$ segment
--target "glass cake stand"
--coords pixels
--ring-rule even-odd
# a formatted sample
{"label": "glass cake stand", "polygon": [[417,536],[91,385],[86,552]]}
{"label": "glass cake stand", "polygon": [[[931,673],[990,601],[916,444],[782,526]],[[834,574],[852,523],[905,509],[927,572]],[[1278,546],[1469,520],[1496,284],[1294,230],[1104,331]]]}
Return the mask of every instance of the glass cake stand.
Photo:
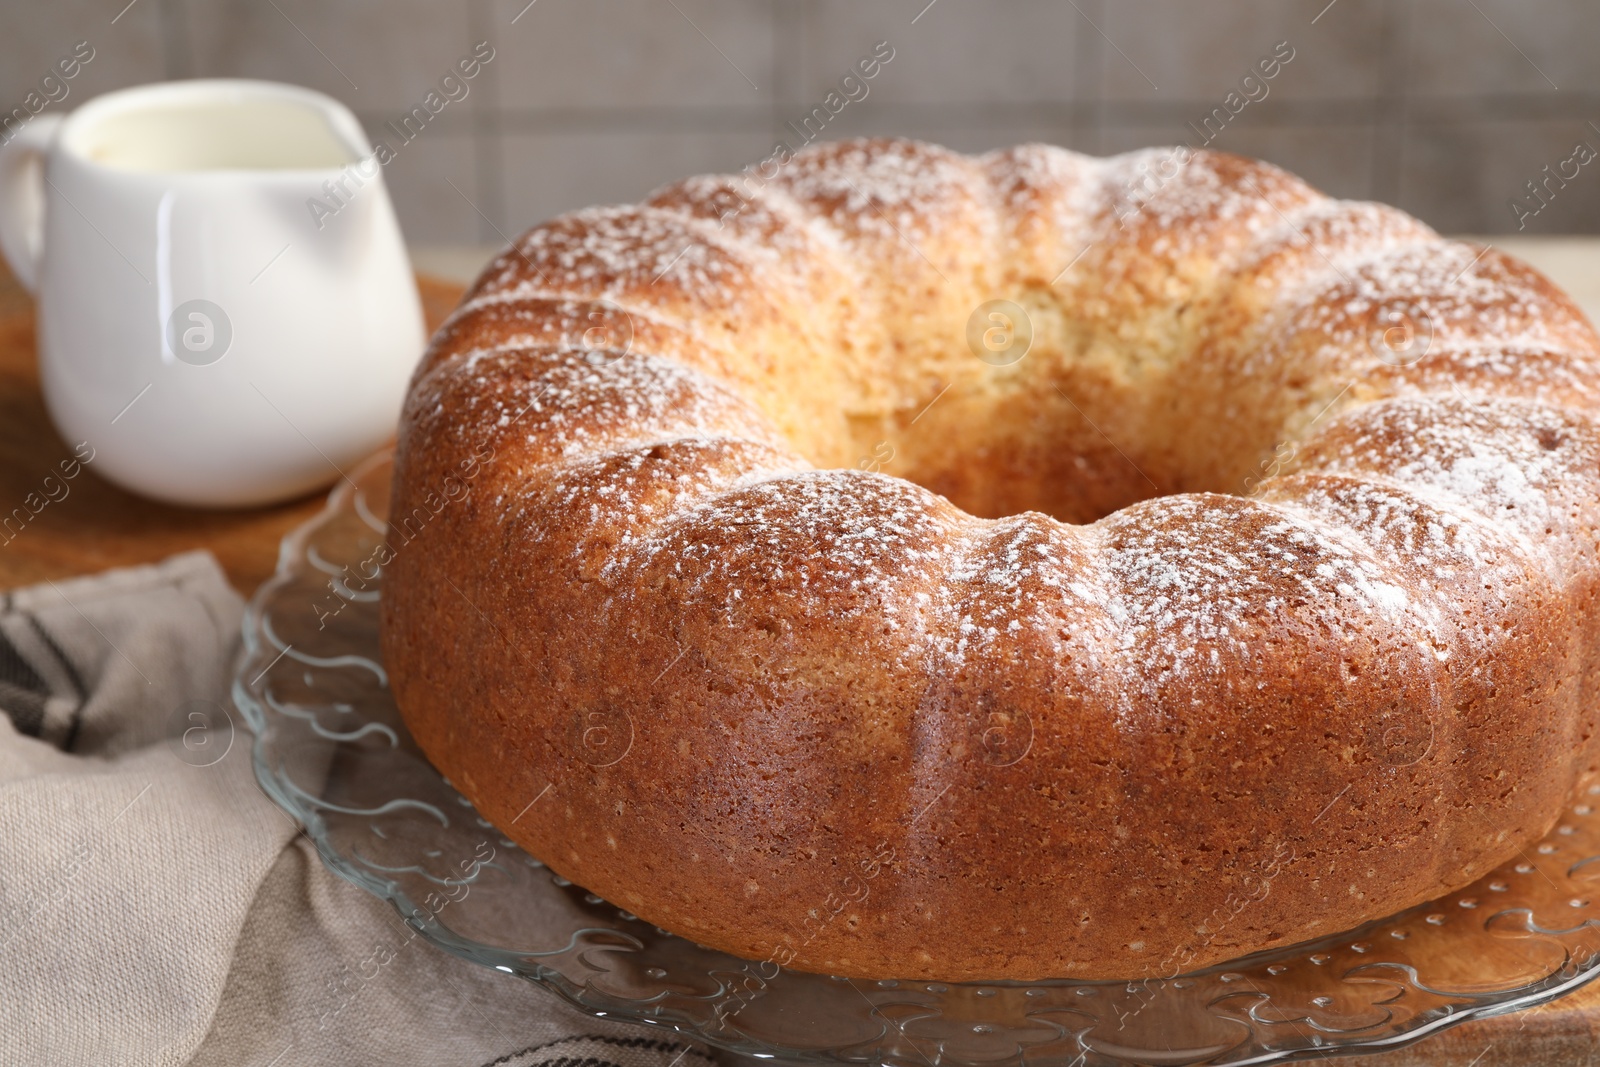
{"label": "glass cake stand", "polygon": [[1333,938],[1238,960],[1168,980],[944,983],[853,980],[779,969],[707,949],[654,926],[555,875],[484,820],[420,754],[395,709],[377,644],[378,583],[350,583],[385,536],[391,457],[380,454],[334,491],[326,510],[284,540],[275,577],[259,590],[249,608],[233,695],[254,733],[253,764],[263,789],[305,828],[331,870],[391,903],[419,934],[450,953],[534,982],[588,1013],[662,1027],[743,1055],[820,1063],[1059,1067],[1111,1064],[1250,1064],[1398,1047],[1465,1020],[1527,1008],[1572,990],[1600,972],[1600,821],[1588,803],[1575,805],[1548,838],[1460,893]]}

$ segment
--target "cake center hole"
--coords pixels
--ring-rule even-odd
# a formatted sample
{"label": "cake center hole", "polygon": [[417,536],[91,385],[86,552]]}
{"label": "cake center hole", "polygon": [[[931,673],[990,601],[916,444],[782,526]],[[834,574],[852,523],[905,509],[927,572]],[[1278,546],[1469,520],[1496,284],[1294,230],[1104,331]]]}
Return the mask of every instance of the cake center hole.
{"label": "cake center hole", "polygon": [[882,436],[857,436],[861,456],[856,468],[901,477],[942,495],[967,512],[987,519],[1031,511],[1042,512],[1064,523],[1090,523],[1135,502],[1173,491],[1160,483],[1164,472],[1148,457],[1099,430],[1072,399],[1054,391],[1021,391],[1004,399],[960,393],[952,386],[911,425],[883,427]]}
{"label": "cake center hole", "polygon": [[1166,368],[1109,339],[1090,338],[1075,331],[1054,298],[1041,294],[1036,301],[989,300],[974,310],[957,345],[948,337],[901,338],[878,365],[901,369],[902,381],[888,380],[882,395],[847,412],[849,453],[831,455],[832,464],[905,478],[942,495],[969,513],[992,519],[1034,510],[1066,523],[1087,524],[1140,500],[1193,488],[1180,441],[1172,439],[1174,419],[1153,414],[1170,390]]}

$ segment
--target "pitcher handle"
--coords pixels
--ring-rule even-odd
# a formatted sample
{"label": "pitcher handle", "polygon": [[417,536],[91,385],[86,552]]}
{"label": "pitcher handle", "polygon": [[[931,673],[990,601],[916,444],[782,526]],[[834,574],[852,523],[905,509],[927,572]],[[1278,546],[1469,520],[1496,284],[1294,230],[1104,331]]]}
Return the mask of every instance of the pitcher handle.
{"label": "pitcher handle", "polygon": [[45,173],[43,157],[64,118],[59,115],[42,115],[35,118],[0,145],[0,248],[21,285],[31,293],[36,293],[44,242]]}

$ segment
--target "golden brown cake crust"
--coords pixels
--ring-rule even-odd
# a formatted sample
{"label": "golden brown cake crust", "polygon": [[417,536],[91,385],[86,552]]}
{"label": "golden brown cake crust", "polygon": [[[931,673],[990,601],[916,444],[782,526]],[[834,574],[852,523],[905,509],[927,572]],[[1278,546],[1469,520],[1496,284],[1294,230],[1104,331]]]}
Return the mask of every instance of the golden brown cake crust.
{"label": "golden brown cake crust", "polygon": [[[746,957],[844,976],[952,979],[1161,976],[1351,927],[1467,884],[1550,827],[1573,789],[1595,771],[1600,561],[1600,340],[1575,306],[1533,270],[1496,251],[1444,240],[1397,210],[1328,199],[1275,167],[1217,153],[1157,150],[1099,160],[1036,144],[973,158],[906,141],[827,144],[781,160],[773,175],[690,178],[638,206],[584,211],[536,227],[492,263],[428,350],[402,417],[383,608],[384,657],[402,714],[428,756],[492,822],[564,876],[678,934]],[[1034,341],[1020,362],[991,367],[967,349],[967,320],[991,298],[1026,308]]]}

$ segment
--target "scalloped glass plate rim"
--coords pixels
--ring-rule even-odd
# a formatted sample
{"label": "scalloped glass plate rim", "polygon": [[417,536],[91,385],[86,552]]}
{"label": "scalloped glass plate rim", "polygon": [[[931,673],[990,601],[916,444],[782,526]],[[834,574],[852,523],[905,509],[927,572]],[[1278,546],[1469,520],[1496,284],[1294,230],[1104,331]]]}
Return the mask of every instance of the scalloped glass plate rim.
{"label": "scalloped glass plate rim", "polygon": [[[268,710],[251,689],[290,650],[273,637],[268,607],[276,593],[293,582],[303,560],[308,563],[307,545],[319,530],[351,509],[375,532],[388,529],[366,506],[357,484],[392,463],[392,448],[370,457],[336,484],[323,508],[283,537],[274,574],[250,597],[243,623],[243,647],[232,683],[232,696],[252,733],[252,765],[263,792],[302,825],[328,869],[393,906],[406,924],[440,948],[462,958],[533,982],[584,1013],[656,1027],[668,1027],[690,1038],[755,1058],[831,1063],[870,1062],[882,1057],[848,1055],[852,1047],[783,1049],[734,1033],[709,1032],[687,1013],[669,1010],[646,1013],[633,1009],[668,996],[597,1006],[582,999],[581,990],[556,968],[535,961],[571,950],[587,932],[639,943],[629,932],[601,926],[573,929],[564,948],[534,952],[502,949],[459,935],[419,907],[398,884],[334,849],[319,809],[340,810],[284,782],[272,769],[270,755],[274,732]],[[1219,1061],[1234,1067],[1402,1048],[1462,1022],[1525,1010],[1552,1001],[1600,977],[1600,953],[1578,966],[1568,954],[1566,963],[1539,980],[1494,999],[1419,1012],[1406,1030],[1345,1043],[1333,1042],[1303,1048],[1257,1049],[1257,1053]],[[1338,935],[1244,957],[1164,980],[1196,979],[1261,966],[1273,960],[1303,957],[1317,949],[1360,939],[1364,933],[1440,907],[1434,901]],[[914,980],[877,982],[884,987],[955,986],[1021,989],[1131,986],[1148,978],[1093,981],[1056,979],[1035,982],[929,983]],[[898,1025],[872,1005],[887,1035]],[[380,663],[361,664],[386,684]],[[1089,1062],[1086,1051],[1072,1063]],[[306,662],[333,663],[313,656]],[[330,743],[348,739],[327,736]]]}

